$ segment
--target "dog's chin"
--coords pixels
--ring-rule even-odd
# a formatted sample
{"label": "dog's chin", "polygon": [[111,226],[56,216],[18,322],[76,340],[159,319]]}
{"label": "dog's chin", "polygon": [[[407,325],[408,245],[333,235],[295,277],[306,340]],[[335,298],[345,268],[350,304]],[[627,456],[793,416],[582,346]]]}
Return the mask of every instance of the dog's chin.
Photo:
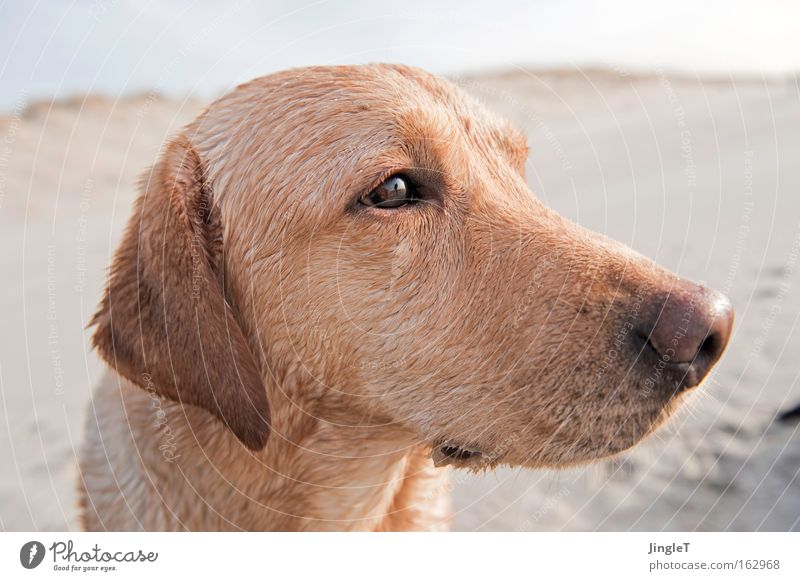
{"label": "dog's chin", "polygon": [[453,439],[440,439],[431,444],[431,458],[436,467],[451,466],[455,468],[477,471],[503,466],[537,469],[561,469],[578,467],[616,457],[634,448],[660,428],[680,406],[679,401],[673,400],[665,404],[645,407],[633,413],[624,411],[619,414],[609,413],[611,417],[617,416],[625,419],[610,430],[611,437],[606,439],[584,432],[574,438],[564,437],[537,451],[521,445],[525,439],[517,439],[514,446],[501,450],[496,446],[468,443]]}
{"label": "dog's chin", "polygon": [[[622,456],[634,449],[656,432],[672,417],[680,405],[673,400],[664,405],[645,408],[637,413],[629,414],[623,424],[614,431],[612,437],[605,439],[593,437],[578,438],[574,441],[562,441],[559,446],[553,446],[541,457],[527,457],[525,461],[519,461],[514,454],[507,455],[505,463],[515,466],[538,469],[563,469],[576,468]],[[561,450],[561,453],[552,454],[552,449]]]}
{"label": "dog's chin", "polygon": [[450,467],[478,471],[495,468],[499,466],[520,467],[534,469],[561,469],[577,467],[609,459],[624,453],[635,447],[655,430],[655,426],[636,437],[618,437],[609,442],[600,443],[595,440],[589,441],[559,442],[559,446],[551,447],[564,451],[559,454],[553,454],[553,450],[542,450],[540,454],[533,453],[529,450],[511,448],[502,454],[491,452],[489,448],[473,444],[467,444],[453,440],[440,441],[431,446],[431,458],[436,467]]}

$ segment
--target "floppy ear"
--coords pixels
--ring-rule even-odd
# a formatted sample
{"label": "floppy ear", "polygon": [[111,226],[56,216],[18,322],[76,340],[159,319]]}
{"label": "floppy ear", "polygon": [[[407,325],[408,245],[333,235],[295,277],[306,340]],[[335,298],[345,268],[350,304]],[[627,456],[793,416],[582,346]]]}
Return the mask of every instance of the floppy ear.
{"label": "floppy ear", "polygon": [[214,414],[250,449],[257,450],[265,446],[269,434],[270,420],[266,391],[242,331],[224,297],[222,285],[222,226],[219,208],[214,205],[201,160],[186,137],[181,136],[169,144],[163,156],[148,176],[121,244],[113,260],[107,290],[91,323],[96,326],[93,342],[103,359],[124,377],[142,387],[174,400],[198,406]]}

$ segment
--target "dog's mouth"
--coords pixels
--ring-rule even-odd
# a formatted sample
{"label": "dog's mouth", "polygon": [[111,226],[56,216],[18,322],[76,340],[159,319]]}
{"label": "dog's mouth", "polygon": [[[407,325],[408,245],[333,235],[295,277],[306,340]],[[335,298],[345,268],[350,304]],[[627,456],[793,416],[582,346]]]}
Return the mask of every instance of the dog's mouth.
{"label": "dog's mouth", "polygon": [[432,451],[432,460],[437,467],[450,465],[461,468],[467,467],[478,468],[486,464],[489,459],[481,450],[474,446],[458,443],[451,441],[445,441],[434,445]]}

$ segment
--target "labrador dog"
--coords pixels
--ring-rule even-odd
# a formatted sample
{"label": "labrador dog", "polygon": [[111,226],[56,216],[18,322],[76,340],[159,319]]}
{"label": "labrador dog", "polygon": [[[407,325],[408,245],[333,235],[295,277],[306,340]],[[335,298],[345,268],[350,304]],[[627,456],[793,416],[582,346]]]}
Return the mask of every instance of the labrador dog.
{"label": "labrador dog", "polygon": [[242,85],[212,104],[165,147],[159,160],[145,176],[129,225],[112,263],[107,288],[94,318],[94,346],[111,369],[94,395],[80,461],[82,525],[89,530],[438,530],[448,526],[448,466],[481,471],[500,465],[544,468],[572,466],[622,453],[653,432],[705,378],[726,347],[734,316],[726,297],[672,275],[626,247],[570,223],[542,205],[525,185],[526,138],[449,81],[410,67],[388,65],[303,68],[273,74]]}

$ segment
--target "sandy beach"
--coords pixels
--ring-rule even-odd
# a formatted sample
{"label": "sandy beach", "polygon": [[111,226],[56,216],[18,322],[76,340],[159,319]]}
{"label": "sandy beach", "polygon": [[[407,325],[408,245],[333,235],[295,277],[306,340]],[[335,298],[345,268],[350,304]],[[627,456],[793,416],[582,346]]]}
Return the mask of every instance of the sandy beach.
{"label": "sandy beach", "polygon": [[[516,70],[453,79],[527,132],[530,153],[526,176],[536,195],[570,219],[627,244],[679,274],[718,289],[732,298],[737,318],[729,351],[706,385],[668,426],[625,457],[573,471],[502,470],[481,475],[454,473],[455,530],[800,530],[800,424],[775,420],[779,411],[800,404],[800,91],[797,78],[696,78],[604,70],[535,72]],[[136,179],[155,159],[164,140],[201,111],[203,101],[166,99],[155,91],[118,99],[95,95],[50,103],[20,104],[0,117],[0,270],[5,278],[0,296],[0,418],[0,530],[77,530],[77,454],[92,389],[104,366],[90,348],[86,325],[98,301],[108,264],[136,195]]]}

